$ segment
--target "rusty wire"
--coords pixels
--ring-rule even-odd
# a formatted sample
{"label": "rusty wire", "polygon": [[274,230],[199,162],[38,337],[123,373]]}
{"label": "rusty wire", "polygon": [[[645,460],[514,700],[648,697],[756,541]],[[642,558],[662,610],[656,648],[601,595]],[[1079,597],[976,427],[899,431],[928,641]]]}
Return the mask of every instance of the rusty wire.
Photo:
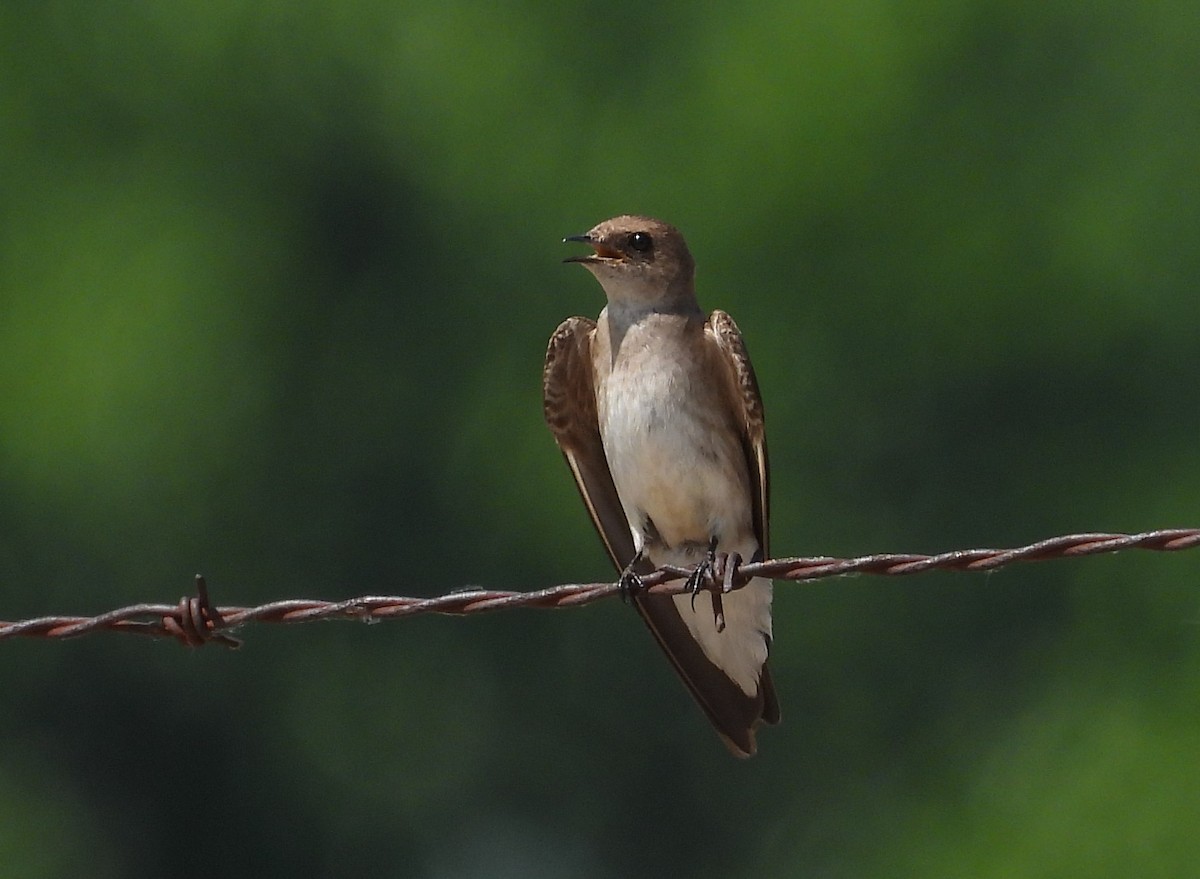
{"label": "rusty wire", "polygon": [[[211,641],[235,648],[241,643],[227,633],[250,623],[297,623],[335,619],[374,621],[432,613],[459,615],[520,607],[559,608],[586,604],[621,593],[618,583],[564,584],[526,593],[469,587],[436,597],[363,596],[340,601],[296,599],[275,601],[252,607],[212,607],[203,576],[196,575],[196,596],[183,598],[175,605],[135,604],[95,616],[48,616],[16,622],[0,622],[0,640],[17,637],[63,639],[103,631],[130,633],[175,639],[188,646],[200,646]],[[808,581],[849,574],[908,575],[935,570],[988,572],[1015,562],[1068,558],[1130,550],[1177,551],[1200,546],[1200,528],[1179,528],[1131,534],[1087,533],[1054,537],[1016,548],[956,550],[935,555],[911,554],[877,554],[845,559],[826,557],[784,558],[740,565],[739,584],[757,575],[779,580]],[[668,567],[642,578],[643,587],[658,594],[678,594],[686,588],[684,580],[692,569]]]}

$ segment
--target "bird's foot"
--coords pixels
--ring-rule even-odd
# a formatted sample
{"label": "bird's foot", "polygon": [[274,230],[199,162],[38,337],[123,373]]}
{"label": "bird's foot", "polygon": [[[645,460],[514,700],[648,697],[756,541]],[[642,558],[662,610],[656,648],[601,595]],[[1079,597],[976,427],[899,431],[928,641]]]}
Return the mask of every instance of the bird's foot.
{"label": "bird's foot", "polygon": [[733,590],[738,567],[741,563],[741,557],[739,553],[716,552],[717,539],[712,538],[706,557],[698,564],[693,572],[689,575],[686,586],[690,594],[693,611],[697,595],[707,587],[712,596],[714,624],[718,632],[724,631],[725,624],[722,595]]}
{"label": "bird's foot", "polygon": [[732,553],[717,553],[713,561],[713,579],[720,588],[720,592],[727,593],[733,591],[736,586],[742,585],[740,581],[744,579],[740,575],[738,570],[742,562],[742,557],[738,552]]}
{"label": "bird's foot", "polygon": [[699,563],[688,577],[685,586],[687,590],[691,595],[691,604],[694,612],[696,597],[705,586],[714,582],[713,572],[716,561],[716,552],[717,540],[714,536],[710,541],[705,558]]}
{"label": "bird's foot", "polygon": [[640,563],[645,552],[640,549],[621,573],[618,582],[618,592],[623,603],[627,603],[639,592],[645,588],[644,584],[640,577],[635,571],[636,566]]}

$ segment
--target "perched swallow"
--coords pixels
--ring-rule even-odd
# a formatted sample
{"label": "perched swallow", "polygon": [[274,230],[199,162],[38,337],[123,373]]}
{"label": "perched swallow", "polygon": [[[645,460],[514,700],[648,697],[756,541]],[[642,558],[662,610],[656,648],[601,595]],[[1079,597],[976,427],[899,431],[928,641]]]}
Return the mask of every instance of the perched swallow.
{"label": "perched swallow", "polygon": [[585,234],[563,239],[590,245],[592,253],[567,259],[589,269],[602,286],[608,302],[596,321],[576,316],[563,322],[550,339],[544,370],[544,413],[607,551],[626,585],[663,565],[696,567],[691,594],[655,595],[630,588],[632,601],[732,754],[747,757],[756,753],[755,728],[779,722],[779,706],[767,664],[771,640],[771,582],[760,577],[715,599],[701,583],[735,569],[739,560],[756,561],[767,558],[768,468],[763,409],[757,383],[741,334],[730,315],[718,310],[705,318],[694,293],[694,261],[678,229],[646,217],[622,216],[601,223]]}

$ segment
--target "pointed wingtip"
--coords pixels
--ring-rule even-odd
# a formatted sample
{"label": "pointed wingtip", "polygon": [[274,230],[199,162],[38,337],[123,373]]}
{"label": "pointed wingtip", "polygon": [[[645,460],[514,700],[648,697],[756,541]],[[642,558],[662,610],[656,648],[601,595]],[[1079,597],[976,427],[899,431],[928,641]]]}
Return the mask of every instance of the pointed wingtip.
{"label": "pointed wingtip", "polygon": [[757,746],[756,733],[760,726],[767,725],[775,725],[779,723],[780,717],[777,699],[772,691],[763,695],[765,700],[761,717],[749,727],[743,730],[739,730],[740,736],[736,739],[731,736],[729,728],[716,730],[721,740],[733,756],[739,759],[748,759],[757,755]]}
{"label": "pointed wingtip", "polygon": [[753,731],[746,731],[746,744],[736,742],[725,733],[718,730],[718,735],[733,757],[743,760],[749,759],[757,754],[757,745]]}

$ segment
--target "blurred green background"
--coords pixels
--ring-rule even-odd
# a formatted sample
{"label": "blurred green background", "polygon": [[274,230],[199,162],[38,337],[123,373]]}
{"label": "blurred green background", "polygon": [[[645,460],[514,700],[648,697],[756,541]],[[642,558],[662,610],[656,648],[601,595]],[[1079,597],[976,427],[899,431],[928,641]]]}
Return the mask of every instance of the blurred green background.
{"label": "blurred green background", "polygon": [[[613,576],[541,416],[540,371],[546,338],[564,316],[599,312],[602,292],[558,242],[615,213],[648,212],[681,226],[698,261],[701,304],[730,310],[747,336],[765,395],[773,466],[775,555],[1002,547],[1075,530],[1134,530],[1200,524],[1200,18],[1195,3],[887,2],[733,5],[232,2],[3,4],[0,15],[0,618],[97,612],[135,601],[173,601],[203,571],[219,604],[380,593],[433,595],[470,584],[526,589]],[[66,643],[0,643],[0,872],[7,877],[366,876],[1181,877],[1200,871],[1200,554],[1128,554],[966,575],[847,579],[777,587],[774,662],[785,715],[749,763],[729,758],[630,609],[615,601],[569,611],[248,630],[238,653],[103,635]]]}

